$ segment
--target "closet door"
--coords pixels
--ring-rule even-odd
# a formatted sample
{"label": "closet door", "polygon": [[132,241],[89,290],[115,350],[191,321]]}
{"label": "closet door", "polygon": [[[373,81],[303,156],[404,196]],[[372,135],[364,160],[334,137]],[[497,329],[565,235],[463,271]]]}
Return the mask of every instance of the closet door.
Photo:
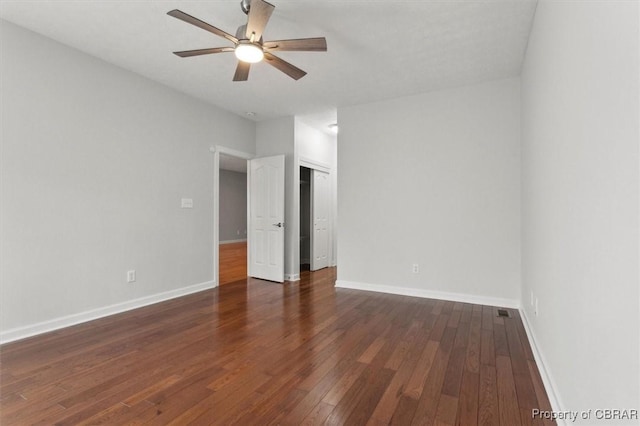
{"label": "closet door", "polygon": [[328,267],[329,263],[328,257],[329,249],[329,194],[330,190],[329,175],[330,174],[316,170],[311,170],[311,177],[312,220],[311,227],[311,262],[310,269],[313,271]]}

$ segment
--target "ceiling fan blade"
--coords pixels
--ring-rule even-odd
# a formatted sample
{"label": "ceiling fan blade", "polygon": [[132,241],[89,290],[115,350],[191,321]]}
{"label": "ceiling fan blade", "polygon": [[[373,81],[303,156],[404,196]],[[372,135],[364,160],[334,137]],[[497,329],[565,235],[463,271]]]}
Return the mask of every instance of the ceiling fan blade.
{"label": "ceiling fan blade", "polygon": [[327,51],[327,45],[325,37],[318,37],[316,38],[293,39],[285,40],[280,40],[264,42],[263,47],[271,51]]}
{"label": "ceiling fan blade", "polygon": [[172,52],[176,55],[182,57],[189,57],[203,55],[234,51],[234,48],[230,47],[220,47],[218,48],[210,48],[193,50]]}
{"label": "ceiling fan blade", "polygon": [[273,11],[275,6],[263,0],[251,0],[248,16],[248,20],[246,30],[246,35],[247,39],[251,39],[252,34],[255,34],[254,41],[258,42],[262,36],[264,30]]}
{"label": "ceiling fan blade", "polygon": [[235,44],[238,44],[238,39],[230,34],[211,25],[179,10],[175,9],[167,13],[169,15],[176,18],[210,32],[214,34],[227,39]]}
{"label": "ceiling fan blade", "polygon": [[247,63],[242,61],[238,61],[238,63],[233,79],[233,81],[247,81],[250,69],[250,63]]}
{"label": "ceiling fan blade", "polygon": [[268,64],[283,72],[292,78],[296,80],[300,79],[307,74],[306,72],[285,61],[274,55],[268,52],[264,52],[265,59]]}

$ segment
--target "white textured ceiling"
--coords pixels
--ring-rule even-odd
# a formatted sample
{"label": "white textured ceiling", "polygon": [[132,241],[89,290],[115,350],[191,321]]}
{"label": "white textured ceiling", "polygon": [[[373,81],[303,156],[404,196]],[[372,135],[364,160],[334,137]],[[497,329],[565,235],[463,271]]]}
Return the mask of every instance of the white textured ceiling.
{"label": "white textured ceiling", "polygon": [[282,52],[278,55],[309,73],[298,82],[264,63],[253,65],[247,82],[231,82],[237,62],[232,53],[183,58],[173,55],[171,51],[226,46],[230,43],[210,33],[166,15],[168,11],[177,8],[230,33],[247,20],[236,0],[201,1],[111,0],[85,0],[19,1],[1,0],[0,17],[210,103],[244,116],[247,111],[255,112],[254,121],[286,115],[303,115],[307,117],[334,117],[336,107],[380,100],[519,75],[535,10],[536,0],[414,0],[356,1],[314,0],[271,0],[276,7],[264,34],[264,40],[326,36],[329,52]]}

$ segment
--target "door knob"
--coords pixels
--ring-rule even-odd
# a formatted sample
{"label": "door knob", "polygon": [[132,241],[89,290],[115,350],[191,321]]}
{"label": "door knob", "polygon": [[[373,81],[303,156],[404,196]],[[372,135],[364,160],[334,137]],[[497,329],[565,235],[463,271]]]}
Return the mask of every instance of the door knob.
{"label": "door knob", "polygon": [[275,226],[279,227],[279,228],[284,226],[284,223],[282,222],[278,223],[272,225]]}

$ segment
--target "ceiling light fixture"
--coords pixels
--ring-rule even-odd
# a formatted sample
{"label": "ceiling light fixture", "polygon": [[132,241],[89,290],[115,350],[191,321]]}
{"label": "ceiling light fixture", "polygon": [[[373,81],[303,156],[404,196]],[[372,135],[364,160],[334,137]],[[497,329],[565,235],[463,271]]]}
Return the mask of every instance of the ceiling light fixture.
{"label": "ceiling light fixture", "polygon": [[247,81],[251,64],[262,61],[266,57],[264,62],[272,66],[295,80],[302,78],[306,75],[305,71],[274,55],[274,52],[285,51],[311,52],[316,51],[327,51],[326,38],[320,37],[267,41],[263,41],[263,33],[275,6],[264,0],[242,0],[241,7],[243,11],[248,14],[246,24],[239,26],[235,36],[226,32],[177,9],[169,11],[168,15],[200,28],[233,43],[233,47],[217,47],[173,52],[178,56],[183,58],[234,51],[238,61],[233,81]]}
{"label": "ceiling light fixture", "polygon": [[261,47],[253,43],[248,40],[239,40],[239,41],[235,49],[235,55],[238,60],[248,63],[256,63],[261,61],[264,57],[264,53]]}

